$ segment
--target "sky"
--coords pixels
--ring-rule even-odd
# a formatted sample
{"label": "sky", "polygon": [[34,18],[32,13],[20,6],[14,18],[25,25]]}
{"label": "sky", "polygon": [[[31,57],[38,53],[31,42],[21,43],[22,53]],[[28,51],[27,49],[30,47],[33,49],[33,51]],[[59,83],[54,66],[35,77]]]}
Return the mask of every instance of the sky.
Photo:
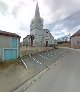
{"label": "sky", "polygon": [[[54,37],[56,39],[65,35],[71,34],[71,35],[75,33],[79,28],[80,30],[80,0],[38,0],[39,7],[40,11],[40,15],[44,20],[44,28],[49,29],[52,34]],[[31,21],[34,16],[36,6],[36,2],[38,1],[35,0],[0,0],[0,30],[6,31],[14,33],[16,33],[21,36],[21,42],[22,40],[25,36],[30,34],[30,25]]]}

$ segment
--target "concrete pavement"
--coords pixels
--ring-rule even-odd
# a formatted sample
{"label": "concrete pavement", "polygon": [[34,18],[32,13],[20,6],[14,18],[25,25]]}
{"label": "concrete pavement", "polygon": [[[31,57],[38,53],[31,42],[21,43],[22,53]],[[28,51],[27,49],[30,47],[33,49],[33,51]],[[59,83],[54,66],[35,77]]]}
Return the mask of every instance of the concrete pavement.
{"label": "concrete pavement", "polygon": [[80,52],[74,50],[66,49],[66,53],[64,57],[60,60],[59,59],[59,63],[54,67],[52,66],[40,79],[35,82],[27,89],[26,88],[24,92],[80,92]]}

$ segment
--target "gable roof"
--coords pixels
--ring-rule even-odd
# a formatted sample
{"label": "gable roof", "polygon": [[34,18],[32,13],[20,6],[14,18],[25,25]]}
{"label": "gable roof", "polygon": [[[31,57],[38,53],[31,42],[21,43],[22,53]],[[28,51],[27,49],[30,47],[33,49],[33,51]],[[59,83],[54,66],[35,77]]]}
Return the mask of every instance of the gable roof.
{"label": "gable roof", "polygon": [[30,35],[27,35],[27,36],[22,39],[30,38]]}
{"label": "gable roof", "polygon": [[76,33],[71,36],[71,37],[80,36],[80,28]]}
{"label": "gable roof", "polygon": [[13,37],[17,37],[22,38],[20,36],[15,33],[8,32],[0,30],[0,35],[10,36]]}

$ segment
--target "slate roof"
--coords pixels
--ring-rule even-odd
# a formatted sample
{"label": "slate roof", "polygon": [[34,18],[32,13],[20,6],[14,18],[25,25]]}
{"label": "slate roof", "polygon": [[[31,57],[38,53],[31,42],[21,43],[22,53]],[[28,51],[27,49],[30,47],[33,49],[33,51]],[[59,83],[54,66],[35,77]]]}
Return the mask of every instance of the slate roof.
{"label": "slate roof", "polygon": [[71,36],[71,37],[80,36],[80,28],[76,33]]}
{"label": "slate roof", "polygon": [[15,37],[17,37],[22,38],[20,36],[15,33],[8,32],[0,30],[0,35],[10,36]]}

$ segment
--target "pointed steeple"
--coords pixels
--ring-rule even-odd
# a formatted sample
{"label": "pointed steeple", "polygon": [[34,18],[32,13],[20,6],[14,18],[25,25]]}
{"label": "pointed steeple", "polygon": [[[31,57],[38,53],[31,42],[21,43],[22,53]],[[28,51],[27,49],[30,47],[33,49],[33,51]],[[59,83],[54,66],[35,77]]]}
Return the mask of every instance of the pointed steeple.
{"label": "pointed steeple", "polygon": [[39,6],[38,5],[38,1],[37,1],[35,13],[35,17],[40,17]]}
{"label": "pointed steeple", "polygon": [[40,30],[43,30],[43,20],[40,16],[39,8],[38,4],[38,0],[36,6],[35,15],[33,19],[32,19],[30,28],[32,28],[29,30],[34,30],[32,29],[36,28]]}

